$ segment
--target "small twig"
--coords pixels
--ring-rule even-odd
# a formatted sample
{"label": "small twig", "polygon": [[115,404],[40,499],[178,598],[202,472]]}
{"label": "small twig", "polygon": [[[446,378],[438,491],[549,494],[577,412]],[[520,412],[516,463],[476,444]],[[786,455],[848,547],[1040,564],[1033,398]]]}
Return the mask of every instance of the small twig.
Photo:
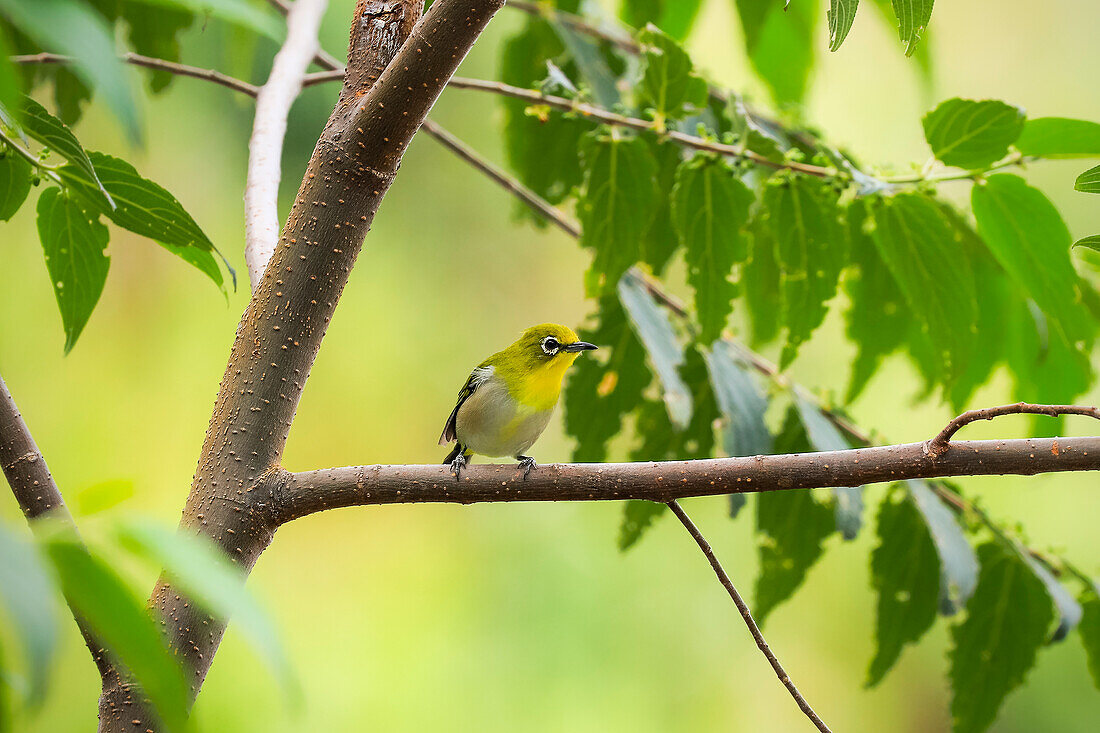
{"label": "small twig", "polygon": [[[201,79],[225,86],[253,97],[257,96],[259,87],[242,80],[227,75],[215,70],[196,67],[130,52],[119,57],[127,63],[138,66],[167,72],[175,75]],[[17,64],[69,64],[73,62],[72,57],[51,53],[10,56],[10,61]]]}
{"label": "small twig", "polygon": [[1025,156],[1017,151],[1003,160],[999,162],[984,168],[952,173],[945,173],[938,175],[929,175],[928,171],[924,170],[916,174],[880,178],[884,183],[895,184],[938,183],[969,180],[976,180],[989,173],[1008,168],[1020,166],[1032,161],[1039,160],[1041,156]]}
{"label": "small twig", "polygon": [[802,711],[822,733],[830,733],[830,729],[815,712],[802,695],[764,638],[748,607],[717,558],[708,542],[677,501],[674,500],[666,503],[695,541],[709,562],[719,580],[728,593],[737,608],[757,645],[772,667],[781,683],[785,686]]}
{"label": "small twig", "polygon": [[269,79],[258,92],[252,133],[249,143],[249,154],[245,193],[245,256],[252,288],[254,291],[279,241],[279,219],[277,207],[278,189],[281,176],[281,158],[289,111],[301,88],[302,79],[318,48],[318,31],[328,0],[296,0],[290,8],[287,18],[288,31],[286,41],[275,57]]}
{"label": "small twig", "polygon": [[581,232],[579,225],[514,178],[482,157],[445,129],[429,119],[422,125],[422,130],[516,197],[523,203],[555,225],[567,234],[575,238],[579,237]]}
{"label": "small twig", "polygon": [[933,456],[940,456],[950,448],[949,441],[962,427],[980,420],[991,420],[997,417],[1014,414],[1029,414],[1044,415],[1053,417],[1063,415],[1081,415],[1100,419],[1100,409],[1092,406],[1064,405],[1048,405],[1020,402],[1016,403],[967,411],[954,418],[942,431],[928,442],[927,447],[928,453]]}

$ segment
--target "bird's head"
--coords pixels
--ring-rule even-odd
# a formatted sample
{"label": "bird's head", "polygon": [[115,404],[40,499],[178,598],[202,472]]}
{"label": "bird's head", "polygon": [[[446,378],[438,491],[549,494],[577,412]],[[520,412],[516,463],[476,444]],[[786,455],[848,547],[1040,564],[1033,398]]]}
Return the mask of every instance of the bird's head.
{"label": "bird's head", "polygon": [[515,366],[525,370],[534,370],[548,366],[567,368],[582,351],[598,349],[595,345],[581,340],[573,330],[565,326],[551,323],[545,323],[527,329],[516,342],[506,349],[503,353]]}

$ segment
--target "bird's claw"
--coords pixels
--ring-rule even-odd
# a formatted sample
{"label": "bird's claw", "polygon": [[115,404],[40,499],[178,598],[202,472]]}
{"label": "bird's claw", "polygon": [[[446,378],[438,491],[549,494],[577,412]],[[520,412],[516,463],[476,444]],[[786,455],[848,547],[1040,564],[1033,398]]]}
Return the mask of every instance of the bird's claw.
{"label": "bird's claw", "polygon": [[516,457],[518,461],[518,467],[523,470],[523,479],[526,480],[533,469],[537,468],[537,463],[533,457],[520,455]]}
{"label": "bird's claw", "polygon": [[460,476],[461,470],[467,466],[467,458],[461,453],[459,453],[450,464],[450,471],[454,474],[456,481],[460,481]]}

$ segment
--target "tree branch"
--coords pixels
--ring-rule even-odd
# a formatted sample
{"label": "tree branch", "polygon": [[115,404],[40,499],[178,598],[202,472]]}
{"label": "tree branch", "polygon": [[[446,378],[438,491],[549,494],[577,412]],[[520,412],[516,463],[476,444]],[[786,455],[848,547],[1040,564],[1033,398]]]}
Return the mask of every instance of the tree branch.
{"label": "tree branch", "polygon": [[287,16],[288,33],[284,44],[275,57],[268,81],[258,90],[253,128],[249,144],[248,166],[245,189],[245,256],[251,286],[254,291],[278,243],[279,223],[277,203],[283,145],[290,108],[300,92],[302,81],[310,62],[319,48],[317,38],[322,17],[327,6],[327,0],[295,0]]}
{"label": "tree branch", "polygon": [[980,420],[992,420],[997,417],[1013,414],[1025,414],[1044,415],[1053,417],[1063,415],[1080,415],[1100,419],[1100,409],[1090,406],[1033,404],[1021,402],[1012,404],[967,411],[954,418],[945,428],[928,443],[928,451],[934,455],[941,455],[951,447],[949,441],[962,427]]}
{"label": "tree branch", "polygon": [[758,647],[770,664],[781,682],[787,689],[802,711],[822,733],[832,733],[828,727],[807,702],[768,645],[749,608],[735,587],[714,553],[709,543],[679,504],[674,500],[666,503],[668,507],[679,520],[695,541],[709,562],[720,582],[727,591],[745,622]]}
{"label": "tree branch", "polygon": [[853,486],[910,479],[986,475],[1031,475],[1050,472],[1100,470],[1100,437],[994,440],[957,442],[942,456],[929,455],[924,442],[826,452],[678,461],[592,464],[556,464],[540,466],[526,479],[514,465],[474,465],[463,471],[460,482],[442,465],[375,465],[325,469],[284,475],[278,480],[273,499],[278,524],[320,511],[346,506],[434,502],[459,503],[530,501],[575,501],[640,499],[664,503],[679,498],[813,488]]}

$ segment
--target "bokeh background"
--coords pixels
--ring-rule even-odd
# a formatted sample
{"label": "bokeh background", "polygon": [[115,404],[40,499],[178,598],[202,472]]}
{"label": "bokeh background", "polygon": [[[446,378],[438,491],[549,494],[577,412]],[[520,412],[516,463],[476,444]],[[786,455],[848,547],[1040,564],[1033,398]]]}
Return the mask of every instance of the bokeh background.
{"label": "bokeh background", "polygon": [[[774,677],[698,550],[677,524],[666,518],[625,556],[615,547],[619,504],[367,507],[312,516],[282,528],[249,582],[269,608],[303,682],[304,702],[298,711],[231,625],[195,709],[201,731],[761,731],[804,730],[808,725]],[[517,220],[513,200],[426,137],[417,137],[370,233],[314,369],[292,431],[284,464],[294,470],[344,464],[441,461],[437,434],[470,367],[532,323],[551,320],[579,326],[590,307],[581,287],[588,256],[564,235]],[[206,280],[148,241],[114,230],[107,290],[73,353],[62,357],[63,335],[29,206],[0,231],[0,368],[65,493],[116,477],[134,480],[137,494],[115,512],[155,517],[169,527],[178,520],[234,331],[248,297],[244,287],[225,301]],[[841,50],[828,55],[824,22],[816,42],[821,53],[804,116],[867,162],[904,166],[927,159],[919,121],[925,111],[949,96],[1005,99],[1035,114],[1100,119],[1095,70],[1100,67],[1100,7],[1092,0],[937,3],[929,37],[937,70],[927,85],[869,3]],[[855,542],[841,544],[835,535],[802,589],[770,619],[765,634],[810,702],[837,731],[935,731],[949,728],[945,623],[941,621],[875,690],[863,689],[875,621],[867,568],[874,535],[869,525]],[[219,87],[183,78],[164,95],[145,102],[147,144],[131,150],[108,114],[94,103],[77,131],[86,147],[122,155],[176,194],[243,276],[243,186],[252,104]],[[966,480],[996,518],[1021,521],[1033,546],[1056,548],[1090,572],[1100,571],[1095,474]],[[994,731],[1094,731],[1100,723],[1100,696],[1090,681],[1080,643],[1073,640],[1044,649],[1023,688],[1009,696]],[[897,441],[923,440],[950,418],[946,406],[914,398],[919,381],[907,363],[895,358],[851,409],[859,423]],[[69,617],[58,670],[45,708],[20,726],[35,732],[93,730],[99,681]],[[710,0],[687,45],[711,79],[767,101],[745,58],[732,3]],[[749,593],[757,569],[750,511],[731,523],[720,498],[685,501],[741,589]],[[262,79],[273,48],[211,23],[183,34],[184,60]],[[842,393],[853,349],[843,339],[841,298],[791,371],[806,386]],[[494,160],[501,161],[498,100],[478,93],[446,90],[432,115]],[[283,214],[338,89],[332,85],[308,90],[294,108],[284,160]],[[1100,231],[1100,207],[1071,186],[1081,163],[1043,163],[1028,175],[1063,211],[1075,238]],[[459,73],[497,79],[500,43],[524,18],[504,9],[479,42]],[[353,0],[331,0],[322,38],[327,49],[342,55]],[[535,451],[540,462],[568,461],[572,450],[557,418]],[[967,429],[971,437],[1025,434],[1027,421],[1010,419]],[[1001,374],[974,397],[974,406],[1006,401],[1008,382]],[[0,519],[21,523],[15,502],[0,495]],[[1070,421],[1067,432],[1082,435],[1093,426]],[[135,570],[135,581],[151,588],[152,574]],[[241,68],[241,55],[256,57],[256,69]],[[886,490],[868,488],[869,507]]]}

